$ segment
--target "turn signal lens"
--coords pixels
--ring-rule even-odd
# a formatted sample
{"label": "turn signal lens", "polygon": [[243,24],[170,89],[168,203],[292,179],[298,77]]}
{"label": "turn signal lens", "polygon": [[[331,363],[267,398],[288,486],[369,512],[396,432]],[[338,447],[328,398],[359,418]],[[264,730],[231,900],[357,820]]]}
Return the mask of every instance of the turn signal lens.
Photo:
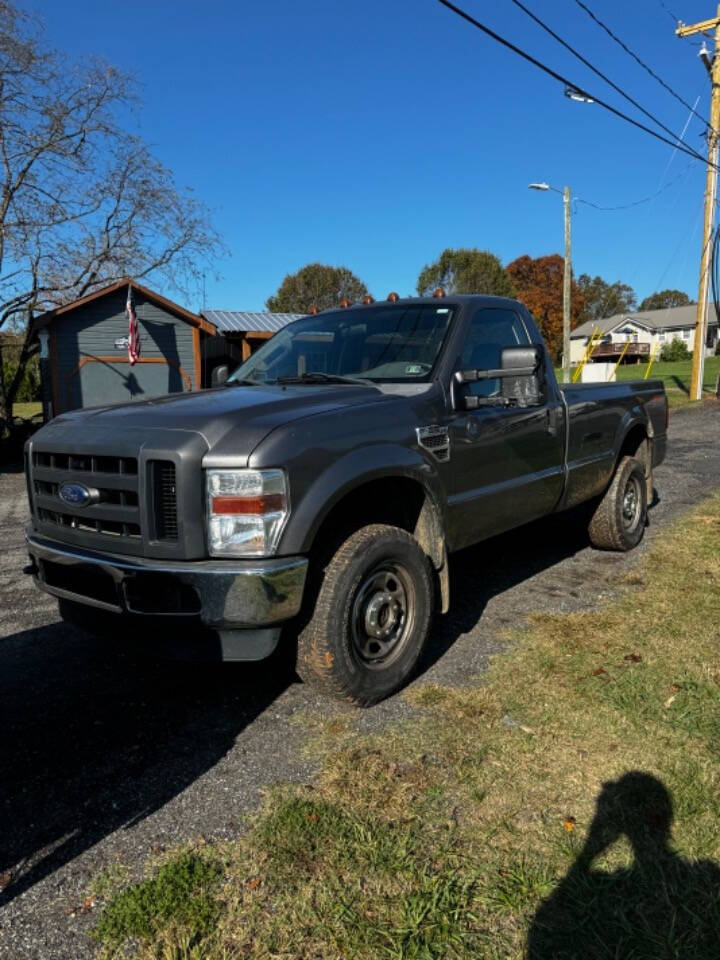
{"label": "turn signal lens", "polygon": [[259,515],[284,510],[285,501],[283,496],[279,494],[251,498],[233,497],[212,497],[212,514],[217,515]]}
{"label": "turn signal lens", "polygon": [[210,556],[265,556],[274,554],[289,513],[287,486],[284,472],[280,470],[237,470],[211,469],[206,472],[208,541]]}

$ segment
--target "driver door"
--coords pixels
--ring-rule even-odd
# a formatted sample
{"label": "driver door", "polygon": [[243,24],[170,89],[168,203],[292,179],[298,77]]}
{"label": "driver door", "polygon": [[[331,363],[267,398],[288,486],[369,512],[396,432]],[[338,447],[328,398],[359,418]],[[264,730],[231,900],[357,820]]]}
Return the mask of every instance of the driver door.
{"label": "driver door", "polygon": [[[448,529],[453,549],[468,545],[535,519],[552,511],[561,496],[564,476],[564,412],[559,400],[546,394],[540,406],[525,408],[482,405],[472,410],[463,410],[463,396],[467,394],[487,399],[500,396],[500,379],[470,383],[456,389],[457,405],[450,424],[452,478],[453,488],[449,502]],[[465,344],[458,360],[457,369],[498,369],[502,348],[532,344],[529,333],[520,313],[508,307],[479,309],[471,319]]]}

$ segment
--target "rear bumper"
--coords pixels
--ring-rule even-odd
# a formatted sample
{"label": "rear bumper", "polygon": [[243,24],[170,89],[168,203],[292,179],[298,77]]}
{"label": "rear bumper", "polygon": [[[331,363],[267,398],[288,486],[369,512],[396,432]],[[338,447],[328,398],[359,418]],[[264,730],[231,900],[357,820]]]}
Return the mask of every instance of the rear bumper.
{"label": "rear bumper", "polygon": [[220,630],[250,629],[277,625],[295,616],[300,611],[308,564],[306,557],[295,557],[240,561],[204,561],[182,562],[153,560],[95,552],[49,541],[29,531],[26,536],[31,563],[29,570],[39,588],[55,596],[117,614],[195,619],[205,626]]}

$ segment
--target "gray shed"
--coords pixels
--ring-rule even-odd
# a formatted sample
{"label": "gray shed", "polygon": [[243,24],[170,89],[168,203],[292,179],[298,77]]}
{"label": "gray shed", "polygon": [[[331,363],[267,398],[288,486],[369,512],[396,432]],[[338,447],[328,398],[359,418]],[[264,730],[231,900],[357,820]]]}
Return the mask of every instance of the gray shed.
{"label": "gray shed", "polygon": [[[203,385],[203,341],[217,332],[212,323],[133,281],[123,280],[39,316],[34,323],[34,331],[42,337],[43,329],[49,332],[47,361],[43,363],[43,385],[48,413],[52,415],[73,409],[200,389]],[[141,345],[140,357],[135,364],[130,365],[127,348],[128,322],[126,303],[129,282],[132,287]]]}

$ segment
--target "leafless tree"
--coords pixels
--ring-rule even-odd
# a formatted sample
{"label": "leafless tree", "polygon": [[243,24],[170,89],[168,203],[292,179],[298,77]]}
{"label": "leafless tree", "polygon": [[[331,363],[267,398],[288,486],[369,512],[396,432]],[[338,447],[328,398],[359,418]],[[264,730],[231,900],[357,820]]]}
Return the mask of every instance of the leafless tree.
{"label": "leafless tree", "polygon": [[38,347],[29,336],[32,316],[127,275],[188,294],[195,287],[206,264],[213,264],[222,246],[203,204],[176,185],[172,173],[152,156],[146,144],[120,123],[138,103],[134,81],[108,64],[96,61],[79,66],[45,46],[41,23],[4,0],[0,0],[0,329],[25,332],[19,365],[6,380],[0,353],[0,419],[10,423],[12,407],[28,359]]}

